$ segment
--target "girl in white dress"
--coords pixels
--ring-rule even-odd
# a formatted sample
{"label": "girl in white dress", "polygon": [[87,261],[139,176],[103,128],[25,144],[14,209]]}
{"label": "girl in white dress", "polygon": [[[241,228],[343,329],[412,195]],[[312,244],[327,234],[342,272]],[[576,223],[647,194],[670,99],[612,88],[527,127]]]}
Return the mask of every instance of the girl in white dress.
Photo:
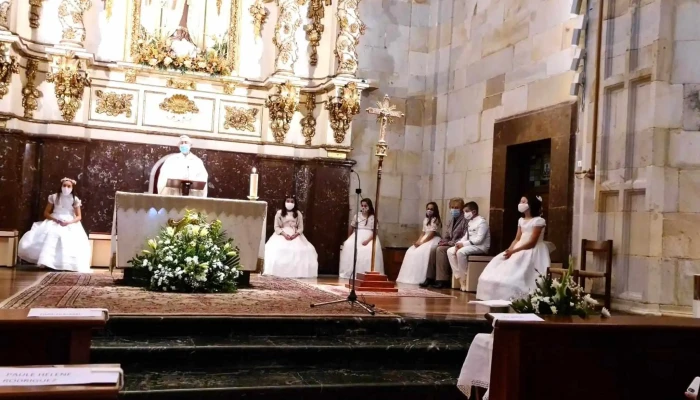
{"label": "girl in white dress", "polygon": [[[355,242],[355,235],[357,235],[358,243],[356,273],[363,273],[371,270],[373,229],[374,221],[374,208],[371,199],[363,199],[361,202],[361,210],[357,217],[359,221],[356,227],[356,219],[353,215],[349,238],[344,242],[340,257],[339,276],[342,278],[350,278],[352,274]],[[384,269],[381,242],[377,236],[375,247],[375,271],[384,274]]]}
{"label": "girl in white dress", "polygon": [[292,278],[315,278],[318,274],[318,256],[314,246],[303,236],[303,214],[298,210],[296,201],[294,197],[287,197],[283,209],[277,211],[274,224],[275,233],[269,239],[265,247],[265,259],[264,274]]}
{"label": "girl in white dress", "polygon": [[23,236],[18,245],[18,256],[23,260],[42,266],[57,270],[90,273],[91,252],[88,238],[81,222],[81,201],[73,192],[76,181],[68,178],[63,178],[61,192],[50,195],[44,213],[45,221],[34,223],[30,231]]}
{"label": "girl in white dress", "polygon": [[435,202],[431,202],[426,205],[426,216],[423,222],[423,232],[419,239],[407,250],[398,277],[396,281],[401,283],[414,284],[419,284],[425,280],[426,275],[431,252],[434,252],[440,240],[441,220],[438,207]]}
{"label": "girl in white dress", "polygon": [[476,297],[481,300],[510,300],[527,294],[530,290],[535,288],[538,274],[545,274],[551,262],[548,248],[543,240],[546,223],[544,219],[540,217],[541,205],[541,198],[534,196],[522,197],[517,210],[524,215],[519,220],[516,238],[505,252],[495,257],[487,266],[479,278]]}

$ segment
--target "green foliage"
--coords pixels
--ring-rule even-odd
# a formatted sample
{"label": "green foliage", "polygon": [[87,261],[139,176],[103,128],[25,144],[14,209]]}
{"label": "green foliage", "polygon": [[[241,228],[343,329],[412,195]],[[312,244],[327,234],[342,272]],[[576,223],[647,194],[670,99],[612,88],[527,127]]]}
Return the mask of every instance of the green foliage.
{"label": "green foliage", "polygon": [[535,290],[531,291],[527,296],[517,299],[512,302],[511,307],[518,313],[533,313],[543,315],[562,315],[567,316],[576,315],[582,317],[586,317],[594,312],[594,307],[599,303],[588,294],[584,293],[583,289],[574,281],[573,276],[574,260],[571,255],[569,258],[569,267],[560,281],[551,277],[540,275],[537,280]]}
{"label": "green foliage", "polygon": [[136,269],[137,275],[144,276],[151,290],[181,292],[202,292],[209,293],[236,291],[236,279],[240,274],[239,248],[235,247],[232,240],[227,238],[219,220],[208,223],[205,215],[187,210],[184,218],[174,227],[170,226],[163,228],[156,238],[147,241],[148,248],[128,262]]}

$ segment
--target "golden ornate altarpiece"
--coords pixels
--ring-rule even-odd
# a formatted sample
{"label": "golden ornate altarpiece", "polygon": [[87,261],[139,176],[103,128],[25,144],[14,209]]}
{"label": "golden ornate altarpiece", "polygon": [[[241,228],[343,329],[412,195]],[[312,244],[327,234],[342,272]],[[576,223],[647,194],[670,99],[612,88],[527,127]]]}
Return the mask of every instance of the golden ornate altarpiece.
{"label": "golden ornate altarpiece", "polygon": [[[27,32],[9,32],[10,19],[24,17],[0,12],[0,42],[7,43],[1,49],[0,101],[13,97],[13,90],[21,90],[20,102],[10,98],[14,114],[42,123],[57,120],[70,124],[84,124],[97,132],[107,122],[109,132],[123,131],[148,134],[155,132],[174,135],[178,132],[231,143],[257,141],[274,147],[291,145],[306,149],[309,156],[343,158],[350,150],[348,137],[352,120],[359,111],[362,91],[372,89],[372,84],[356,77],[358,61],[356,48],[365,27],[359,17],[359,0],[258,0],[246,3],[240,0],[60,0],[58,21],[49,20],[41,0],[29,0],[32,8]],[[44,45],[44,59],[26,50],[21,40],[30,40],[29,32],[53,26],[63,30],[55,45]],[[99,31],[115,34],[114,27],[125,33],[123,40],[117,42],[121,55],[108,51],[111,58],[103,58],[93,39],[100,36]],[[251,57],[261,64],[259,77],[240,58],[250,56],[253,41],[259,52]],[[173,41],[180,41],[195,49],[172,57]],[[308,66],[328,69],[327,76],[319,78],[304,72]],[[42,102],[57,102],[59,115],[46,115]],[[167,57],[146,58],[152,45],[155,53],[165,48]],[[22,75],[23,86],[13,89],[12,77]],[[338,23],[332,31],[325,15],[332,15]],[[329,46],[320,47],[321,37],[331,35]],[[154,12],[161,4],[175,7]],[[156,37],[162,37],[169,47],[162,47]],[[279,147],[279,154],[287,154],[289,147]],[[10,4],[20,0],[0,0],[0,4]],[[37,72],[47,72],[43,81]]]}

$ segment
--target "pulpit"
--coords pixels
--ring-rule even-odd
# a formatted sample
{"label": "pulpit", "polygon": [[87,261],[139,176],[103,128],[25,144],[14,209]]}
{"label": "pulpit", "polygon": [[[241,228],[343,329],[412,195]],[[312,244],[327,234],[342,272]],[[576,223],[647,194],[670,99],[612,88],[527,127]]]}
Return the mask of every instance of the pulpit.
{"label": "pulpit", "polygon": [[700,371],[700,347],[697,342],[700,335],[700,321],[685,318],[633,316],[614,316],[610,318],[591,317],[587,318],[547,316],[544,322],[496,321],[493,333],[494,338],[491,365],[489,398],[493,400],[589,400],[683,399],[685,390]]}
{"label": "pulpit", "polygon": [[206,186],[206,182],[201,181],[197,181],[176,179],[168,179],[166,183],[166,187],[173,189],[178,190],[182,196],[190,196],[190,190],[204,190]]}
{"label": "pulpit", "polygon": [[259,270],[263,267],[267,202],[256,201],[177,196],[164,196],[151,194],[116,192],[112,231],[112,245],[113,265],[121,270],[130,268],[128,261],[146,248],[148,239],[156,237],[162,228],[168,225],[168,220],[180,220],[188,209],[206,214],[209,220],[217,219],[221,221],[223,229],[239,248],[242,272],[253,272]]}

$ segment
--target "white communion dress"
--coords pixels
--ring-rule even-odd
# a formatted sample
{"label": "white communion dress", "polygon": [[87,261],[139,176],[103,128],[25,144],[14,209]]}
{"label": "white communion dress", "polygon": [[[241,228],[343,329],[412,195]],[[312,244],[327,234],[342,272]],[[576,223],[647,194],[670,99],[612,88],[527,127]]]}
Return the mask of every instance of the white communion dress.
{"label": "white communion dress", "polygon": [[[356,273],[363,273],[371,270],[372,246],[372,241],[363,246],[362,242],[372,237],[374,221],[374,216],[364,217],[359,213],[358,217],[359,223],[356,227],[356,220],[354,217],[351,223],[352,227],[355,228],[353,234],[344,242],[340,257],[339,276],[342,278],[350,278],[352,274],[355,242],[355,237],[357,234],[358,244]],[[375,247],[375,271],[384,274],[384,267],[381,243],[379,237],[377,237]]]}
{"label": "white communion dress", "polygon": [[412,245],[407,251],[404,257],[398,277],[396,281],[401,283],[412,284],[419,284],[425,280],[431,252],[435,250],[440,240],[439,234],[440,226],[438,222],[434,218],[430,223],[426,217],[423,222],[423,234],[419,240],[423,240],[430,232],[435,232],[435,236],[430,240],[417,247]]}
{"label": "white communion dress", "polygon": [[536,245],[531,249],[521,251],[514,254],[508,259],[504,258],[503,253],[496,256],[487,266],[479,278],[476,298],[482,300],[509,300],[523,296],[527,294],[536,287],[536,280],[539,274],[545,275],[551,263],[548,246],[543,241],[546,223],[542,217],[535,217],[528,220],[521,218],[518,222],[521,232],[521,239],[515,244],[516,248],[528,242],[536,227],[543,228]]}
{"label": "white communion dress", "polygon": [[[18,256],[23,260],[56,270],[90,273],[91,255],[89,239],[80,221],[66,226],[62,226],[51,220],[46,220],[34,223],[30,231],[23,236],[18,245]],[[52,217],[62,221],[72,221],[76,216],[74,207],[81,207],[81,201],[72,195],[53,194],[48,197],[49,203],[53,205]]]}
{"label": "white communion dress", "polygon": [[[318,276],[318,255],[313,245],[303,236],[303,217],[301,212],[297,210],[297,218],[294,218],[293,212],[288,212],[284,217],[279,209],[275,217],[274,233],[265,245],[265,258],[264,275],[271,275],[290,278],[313,278]],[[282,234],[283,232],[291,236],[298,232],[299,236],[292,240],[287,240]]]}

